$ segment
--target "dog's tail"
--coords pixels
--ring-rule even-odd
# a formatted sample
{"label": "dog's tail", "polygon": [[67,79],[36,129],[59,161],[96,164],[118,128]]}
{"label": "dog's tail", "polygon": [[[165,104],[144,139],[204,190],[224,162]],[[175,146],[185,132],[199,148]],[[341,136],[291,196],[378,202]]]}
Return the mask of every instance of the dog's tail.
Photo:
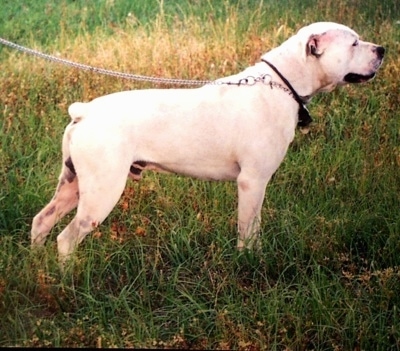
{"label": "dog's tail", "polygon": [[72,121],[65,129],[62,143],[63,163],[63,168],[64,176],[67,176],[68,172],[74,173],[74,167],[71,156],[70,149],[70,144],[72,136],[76,127],[76,123],[82,120],[86,116],[87,112],[87,103],[77,102],[70,104],[68,111]]}
{"label": "dog's tail", "polygon": [[85,103],[80,102],[76,102],[72,104],[71,104],[68,109],[68,112],[73,122],[76,123],[80,121],[81,119],[85,117],[87,110],[87,104]]}

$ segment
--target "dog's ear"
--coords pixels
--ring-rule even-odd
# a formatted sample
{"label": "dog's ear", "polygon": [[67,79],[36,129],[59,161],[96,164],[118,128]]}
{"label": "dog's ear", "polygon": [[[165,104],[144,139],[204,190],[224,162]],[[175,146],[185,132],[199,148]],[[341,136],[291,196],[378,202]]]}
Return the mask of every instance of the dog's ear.
{"label": "dog's ear", "polygon": [[306,54],[307,56],[311,55],[316,57],[318,58],[319,57],[323,54],[325,45],[323,45],[324,43],[323,37],[325,36],[325,32],[324,34],[320,34],[318,35],[314,34],[310,36],[307,42],[306,49]]}

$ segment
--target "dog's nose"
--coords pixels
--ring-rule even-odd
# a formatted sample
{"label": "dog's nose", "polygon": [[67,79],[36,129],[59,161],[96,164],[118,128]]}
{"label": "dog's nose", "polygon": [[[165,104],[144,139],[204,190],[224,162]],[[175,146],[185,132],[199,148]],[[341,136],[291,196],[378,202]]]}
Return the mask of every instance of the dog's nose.
{"label": "dog's nose", "polygon": [[379,47],[376,47],[376,51],[378,55],[378,56],[381,60],[384,56],[385,52],[385,48],[381,46],[377,46]]}

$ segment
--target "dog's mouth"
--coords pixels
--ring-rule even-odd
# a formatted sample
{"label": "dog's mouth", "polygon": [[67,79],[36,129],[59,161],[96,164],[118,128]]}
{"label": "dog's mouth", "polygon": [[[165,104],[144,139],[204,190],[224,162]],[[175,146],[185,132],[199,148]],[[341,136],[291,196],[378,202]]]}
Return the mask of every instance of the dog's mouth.
{"label": "dog's mouth", "polygon": [[344,77],[344,81],[348,83],[361,83],[366,82],[370,80],[375,77],[375,72],[373,73],[368,75],[364,75],[353,73],[349,73]]}

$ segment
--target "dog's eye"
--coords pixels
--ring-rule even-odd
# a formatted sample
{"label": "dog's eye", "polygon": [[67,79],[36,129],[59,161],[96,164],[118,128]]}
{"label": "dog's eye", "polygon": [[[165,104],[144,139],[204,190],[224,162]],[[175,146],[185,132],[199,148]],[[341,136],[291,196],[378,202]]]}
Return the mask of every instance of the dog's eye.
{"label": "dog's eye", "polygon": [[358,46],[359,42],[357,39],[352,45],[353,47]]}

